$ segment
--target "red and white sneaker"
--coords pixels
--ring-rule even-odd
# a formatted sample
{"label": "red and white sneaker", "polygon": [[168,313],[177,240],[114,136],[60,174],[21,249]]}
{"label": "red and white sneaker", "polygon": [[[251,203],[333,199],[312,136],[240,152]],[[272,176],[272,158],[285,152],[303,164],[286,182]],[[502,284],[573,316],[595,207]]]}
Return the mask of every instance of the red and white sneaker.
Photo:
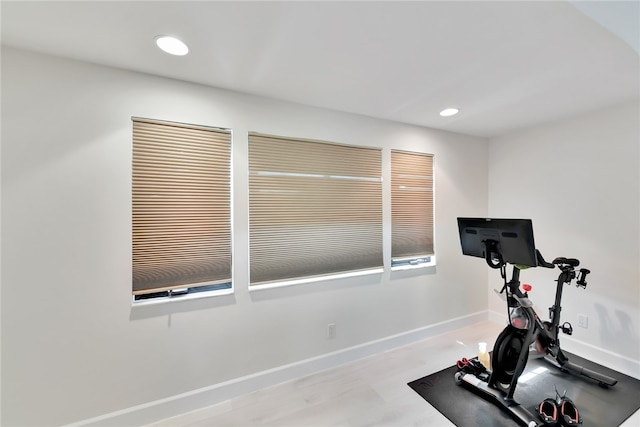
{"label": "red and white sneaker", "polygon": [[538,406],[538,414],[542,420],[545,425],[556,426],[558,425],[558,408],[556,405],[556,400],[551,398],[547,398],[541,402]]}
{"label": "red and white sneaker", "polygon": [[563,395],[559,400],[558,406],[560,414],[559,417],[562,425],[568,427],[578,426],[582,426],[582,418],[577,408],[572,400]]}

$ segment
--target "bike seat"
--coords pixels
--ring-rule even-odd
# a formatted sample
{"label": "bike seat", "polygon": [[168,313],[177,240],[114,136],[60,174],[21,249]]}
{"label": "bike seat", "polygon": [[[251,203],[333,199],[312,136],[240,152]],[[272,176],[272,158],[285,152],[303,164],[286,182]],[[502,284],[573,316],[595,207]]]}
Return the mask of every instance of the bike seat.
{"label": "bike seat", "polygon": [[577,267],[580,263],[578,259],[572,258],[559,257],[553,260],[553,264],[558,265],[564,264],[568,265],[572,267]]}

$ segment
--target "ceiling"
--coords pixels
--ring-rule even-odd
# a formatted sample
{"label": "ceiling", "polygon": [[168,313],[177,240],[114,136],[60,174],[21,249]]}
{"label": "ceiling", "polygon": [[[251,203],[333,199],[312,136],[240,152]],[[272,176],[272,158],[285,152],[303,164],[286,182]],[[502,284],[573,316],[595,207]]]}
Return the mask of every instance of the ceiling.
{"label": "ceiling", "polygon": [[[575,2],[559,1],[374,1],[304,1],[272,2],[167,1],[57,2],[1,1],[2,41],[5,45],[288,101],[472,135],[490,137],[622,103],[640,99],[640,2]],[[155,47],[154,38],[161,33],[178,36],[190,46],[189,56],[171,57]],[[442,118],[438,111],[452,106],[461,109],[457,116]]]}

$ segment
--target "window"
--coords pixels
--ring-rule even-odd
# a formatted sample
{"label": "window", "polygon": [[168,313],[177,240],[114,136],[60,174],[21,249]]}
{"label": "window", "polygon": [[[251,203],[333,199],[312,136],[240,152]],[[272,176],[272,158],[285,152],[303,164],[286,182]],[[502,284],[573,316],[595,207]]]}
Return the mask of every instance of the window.
{"label": "window", "polygon": [[230,178],[231,134],[228,130],[147,119],[133,118],[133,173],[132,177],[133,285],[134,301],[162,297],[174,297],[205,290],[231,289],[231,245]]}
{"label": "window", "polygon": [[383,265],[382,246],[382,200],[381,149],[362,147],[249,133],[249,182],[250,286],[263,285],[270,282],[285,282],[297,279],[363,270],[381,269]]}
{"label": "window", "polygon": [[392,267],[410,267],[434,264],[434,241],[433,232],[434,214],[433,191],[433,155],[405,151],[391,150],[392,245]]}

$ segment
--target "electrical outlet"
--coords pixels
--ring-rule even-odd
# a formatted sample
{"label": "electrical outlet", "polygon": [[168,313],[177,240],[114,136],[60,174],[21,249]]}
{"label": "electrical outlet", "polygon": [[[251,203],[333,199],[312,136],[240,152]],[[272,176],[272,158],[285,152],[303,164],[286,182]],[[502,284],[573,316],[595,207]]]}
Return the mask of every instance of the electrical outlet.
{"label": "electrical outlet", "polygon": [[588,329],[588,316],[583,314],[578,314],[578,326],[586,329],[587,327]]}
{"label": "electrical outlet", "polygon": [[331,323],[327,325],[327,338],[330,339],[335,339],[336,335],[336,325],[335,323]]}

